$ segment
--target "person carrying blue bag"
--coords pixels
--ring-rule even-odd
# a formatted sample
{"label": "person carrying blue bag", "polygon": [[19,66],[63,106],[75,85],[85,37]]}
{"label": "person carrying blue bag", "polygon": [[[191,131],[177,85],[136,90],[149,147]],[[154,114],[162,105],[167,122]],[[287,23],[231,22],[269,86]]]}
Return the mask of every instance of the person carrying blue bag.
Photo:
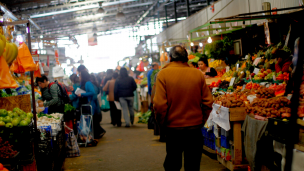
{"label": "person carrying blue bag", "polygon": [[98,102],[97,97],[97,93],[99,92],[98,85],[95,85],[92,83],[90,74],[85,70],[81,71],[79,76],[80,80],[80,88],[86,91],[86,93],[82,93],[77,96],[79,97],[86,98],[88,105],[89,103],[92,107],[94,132],[94,137],[96,138],[100,138],[104,135],[106,131],[100,126],[101,118],[101,113]]}

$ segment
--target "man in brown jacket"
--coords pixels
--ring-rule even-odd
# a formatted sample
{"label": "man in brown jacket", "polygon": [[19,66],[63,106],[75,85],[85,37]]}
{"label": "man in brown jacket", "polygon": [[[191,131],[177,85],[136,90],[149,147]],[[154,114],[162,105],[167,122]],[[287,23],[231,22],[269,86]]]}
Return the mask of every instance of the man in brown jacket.
{"label": "man in brown jacket", "polygon": [[190,68],[187,63],[188,59],[188,55],[186,49],[180,46],[175,46],[170,51],[170,63],[168,64],[158,73],[156,81],[156,93],[153,101],[156,119],[160,125],[166,128],[166,147],[167,155],[164,164],[165,171],[179,171],[182,167],[182,153],[184,153],[184,167],[186,171],[199,171],[203,145],[203,139],[201,129],[208,117],[212,109],[213,98],[209,89],[206,84],[203,74],[198,70],[194,68]]}

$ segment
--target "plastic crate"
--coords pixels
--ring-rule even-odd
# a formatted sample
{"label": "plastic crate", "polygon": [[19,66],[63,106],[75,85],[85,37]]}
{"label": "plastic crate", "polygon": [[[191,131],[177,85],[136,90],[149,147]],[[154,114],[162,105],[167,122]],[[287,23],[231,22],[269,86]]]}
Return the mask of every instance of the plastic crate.
{"label": "plastic crate", "polygon": [[207,128],[204,127],[202,128],[201,129],[203,137],[207,137]]}
{"label": "plastic crate", "polygon": [[228,138],[222,135],[221,136],[221,147],[228,148],[230,148],[230,146]]}

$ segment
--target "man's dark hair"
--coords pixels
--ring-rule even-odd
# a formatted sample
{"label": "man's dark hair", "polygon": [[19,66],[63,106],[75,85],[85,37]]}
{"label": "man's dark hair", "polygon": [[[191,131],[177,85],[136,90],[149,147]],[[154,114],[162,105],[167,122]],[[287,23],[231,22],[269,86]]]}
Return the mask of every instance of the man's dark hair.
{"label": "man's dark hair", "polygon": [[[69,77],[70,79],[73,83],[79,83],[79,78],[76,74],[73,74]],[[78,80],[78,82],[76,81]],[[78,79],[77,79],[77,78],[78,78]]]}
{"label": "man's dark hair", "polygon": [[208,67],[209,67],[208,60],[207,58],[201,58],[198,60],[202,62]]}
{"label": "man's dark hair", "polygon": [[179,45],[172,47],[170,51],[169,56],[171,57],[171,61],[175,61],[188,62],[188,54],[185,48]]}
{"label": "man's dark hair", "polygon": [[115,79],[117,79],[119,75],[117,75],[119,74],[115,72],[115,74],[114,72],[112,77]]}
{"label": "man's dark hair", "polygon": [[40,76],[42,77],[36,77],[36,81],[35,81],[38,86],[38,82],[40,82],[44,83],[44,80],[48,81],[48,78],[44,75]]}
{"label": "man's dark hair", "polygon": [[81,73],[81,71],[88,69],[83,65],[80,65],[77,69],[78,72]]}

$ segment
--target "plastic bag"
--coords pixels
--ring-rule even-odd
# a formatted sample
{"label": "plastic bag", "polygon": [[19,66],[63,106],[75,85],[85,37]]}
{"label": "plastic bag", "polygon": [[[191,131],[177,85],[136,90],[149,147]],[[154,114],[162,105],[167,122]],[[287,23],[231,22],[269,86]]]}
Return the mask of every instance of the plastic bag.
{"label": "plastic bag", "polygon": [[18,63],[22,65],[25,71],[25,72],[30,71],[36,71],[37,69],[37,65],[35,64],[31,54],[29,50],[29,49],[25,43],[23,43],[19,46],[18,50],[18,54],[17,59],[19,58],[19,59],[21,63]]}
{"label": "plastic bag", "polygon": [[81,115],[80,120],[80,122],[78,126],[78,142],[85,143],[92,143],[94,139],[94,138],[92,130],[92,120],[91,116],[85,115]]}
{"label": "plastic bag", "polygon": [[0,59],[0,89],[13,88],[17,88],[18,86],[16,82],[11,75],[10,72],[8,65],[5,60],[4,57],[1,56]]}
{"label": "plastic bag", "polygon": [[101,98],[101,102],[102,102],[101,106],[101,110],[104,111],[110,110],[110,105],[108,99],[107,101],[107,97],[106,92],[103,92],[103,94]]}
{"label": "plastic bag", "polygon": [[10,65],[10,70],[15,73],[25,73],[25,70],[21,64],[20,59],[17,57],[13,62],[11,66]]}
{"label": "plastic bag", "polygon": [[37,69],[34,73],[34,77],[41,77],[41,68],[39,63],[41,62],[36,62],[37,68]]}
{"label": "plastic bag", "polygon": [[58,65],[57,65],[53,68],[53,72],[51,73],[53,73],[53,77],[55,78],[60,77],[64,77],[65,73],[64,75],[64,71],[62,67]]}

